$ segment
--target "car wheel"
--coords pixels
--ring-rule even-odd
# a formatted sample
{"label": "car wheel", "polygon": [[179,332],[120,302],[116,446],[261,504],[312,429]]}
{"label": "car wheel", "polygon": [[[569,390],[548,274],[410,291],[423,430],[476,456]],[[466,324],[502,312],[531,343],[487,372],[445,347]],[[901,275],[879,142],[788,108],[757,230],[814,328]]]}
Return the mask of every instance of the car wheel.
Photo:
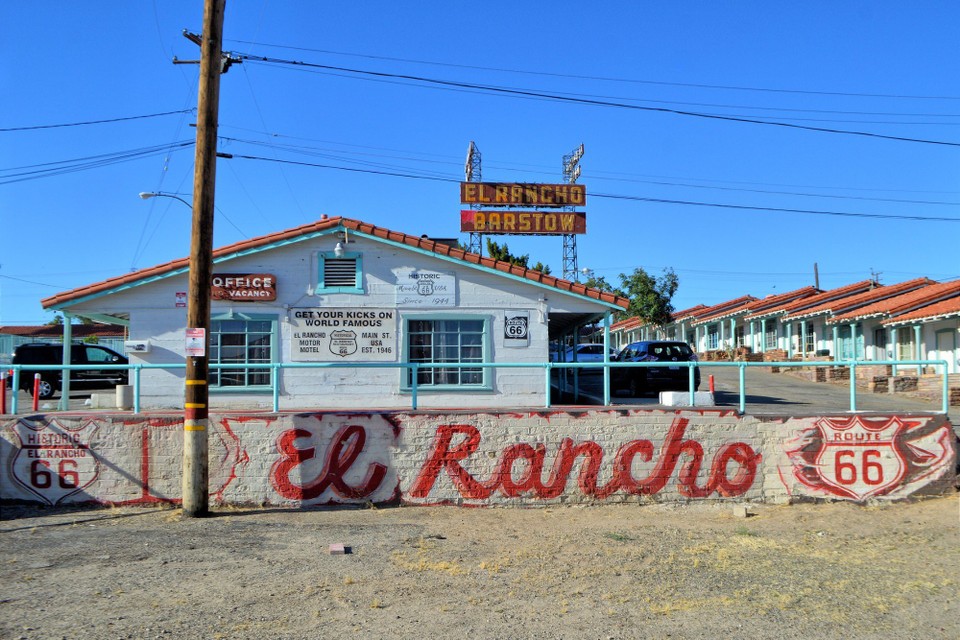
{"label": "car wheel", "polygon": [[52,397],[55,392],[55,388],[53,384],[47,379],[41,378],[39,385],[38,394],[39,399],[48,399]]}

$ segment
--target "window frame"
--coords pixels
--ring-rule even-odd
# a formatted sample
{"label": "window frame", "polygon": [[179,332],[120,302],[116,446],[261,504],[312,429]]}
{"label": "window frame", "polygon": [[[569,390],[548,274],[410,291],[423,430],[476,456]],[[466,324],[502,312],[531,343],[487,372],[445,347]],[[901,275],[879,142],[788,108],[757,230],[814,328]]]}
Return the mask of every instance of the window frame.
{"label": "window frame", "polygon": [[[491,363],[494,318],[488,314],[454,314],[432,313],[415,313],[402,316],[402,329],[401,362],[411,364],[410,356],[411,340],[410,323],[416,321],[438,322],[443,321],[480,321],[484,324],[481,331],[482,341],[481,347],[482,355],[481,363]],[[488,393],[493,391],[494,369],[489,367],[480,368],[482,382],[477,385],[451,384],[431,384],[417,383],[417,393],[478,393]],[[410,381],[412,369],[400,368],[400,392],[411,393],[413,387]],[[429,363],[423,363],[421,368],[429,368]],[[470,368],[468,363],[462,368]]]}
{"label": "window frame", "polygon": [[[280,355],[278,352],[281,347],[279,331],[279,314],[261,314],[229,311],[231,312],[211,314],[210,339],[210,349],[213,350],[213,341],[214,335],[213,322],[241,320],[245,322],[271,322],[271,328],[269,333],[271,337],[270,354],[270,361],[266,365],[258,363],[248,366],[248,369],[256,369],[267,366],[268,382],[264,385],[238,385],[224,386],[210,383],[209,378],[215,364],[230,364],[221,362],[219,358],[215,362],[211,356],[209,360],[210,370],[208,374],[208,388],[211,393],[223,394],[242,393],[272,393],[276,381],[269,365],[277,363]],[[218,379],[222,380],[223,373],[238,369],[217,369]]]}
{"label": "window frame", "polygon": [[[345,252],[338,256],[333,251],[317,253],[317,282],[316,293],[341,293],[364,294],[362,254],[359,252]],[[325,283],[325,270],[327,260],[349,260],[351,259],[355,260],[355,282],[354,286],[327,286]]]}

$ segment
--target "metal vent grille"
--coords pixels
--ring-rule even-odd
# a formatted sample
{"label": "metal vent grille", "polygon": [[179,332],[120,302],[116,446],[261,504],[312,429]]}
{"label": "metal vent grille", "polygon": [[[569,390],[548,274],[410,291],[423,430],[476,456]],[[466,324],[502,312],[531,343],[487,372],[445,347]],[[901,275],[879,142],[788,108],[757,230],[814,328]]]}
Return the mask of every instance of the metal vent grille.
{"label": "metal vent grille", "polygon": [[356,287],[357,258],[328,258],[324,260],[324,271],[323,278],[325,287]]}

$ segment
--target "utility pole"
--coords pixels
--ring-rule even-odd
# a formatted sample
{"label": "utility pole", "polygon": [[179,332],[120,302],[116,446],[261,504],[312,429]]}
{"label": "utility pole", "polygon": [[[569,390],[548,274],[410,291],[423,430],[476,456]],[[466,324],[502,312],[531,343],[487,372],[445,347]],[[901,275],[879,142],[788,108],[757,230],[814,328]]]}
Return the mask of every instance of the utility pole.
{"label": "utility pole", "polygon": [[200,517],[207,515],[209,504],[208,424],[208,400],[209,342],[216,162],[219,96],[222,50],[222,34],[226,0],[205,0],[204,5],[200,68],[191,243],[188,292],[187,335],[197,336],[198,344],[186,355],[186,380],[184,410],[184,451],[182,481],[182,503],[184,517]]}

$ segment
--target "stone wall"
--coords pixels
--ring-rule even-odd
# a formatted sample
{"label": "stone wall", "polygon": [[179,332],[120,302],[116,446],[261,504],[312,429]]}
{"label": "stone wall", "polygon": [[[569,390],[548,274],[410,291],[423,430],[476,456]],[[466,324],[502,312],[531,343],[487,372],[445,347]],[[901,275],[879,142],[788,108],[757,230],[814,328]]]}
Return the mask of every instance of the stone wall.
{"label": "stone wall", "polygon": [[[457,412],[341,412],[212,416],[210,435],[210,495],[212,504],[254,504],[298,507],[328,504],[384,504],[518,506],[578,503],[716,500],[780,502],[801,497],[861,501],[952,491],[957,457],[956,437],[945,417],[853,416],[762,419],[724,410],[675,411],[595,410],[585,411]],[[0,499],[53,504],[81,503],[120,504],[179,502],[183,420],[177,415],[132,416],[85,413],[30,416],[4,423],[0,435]]]}

